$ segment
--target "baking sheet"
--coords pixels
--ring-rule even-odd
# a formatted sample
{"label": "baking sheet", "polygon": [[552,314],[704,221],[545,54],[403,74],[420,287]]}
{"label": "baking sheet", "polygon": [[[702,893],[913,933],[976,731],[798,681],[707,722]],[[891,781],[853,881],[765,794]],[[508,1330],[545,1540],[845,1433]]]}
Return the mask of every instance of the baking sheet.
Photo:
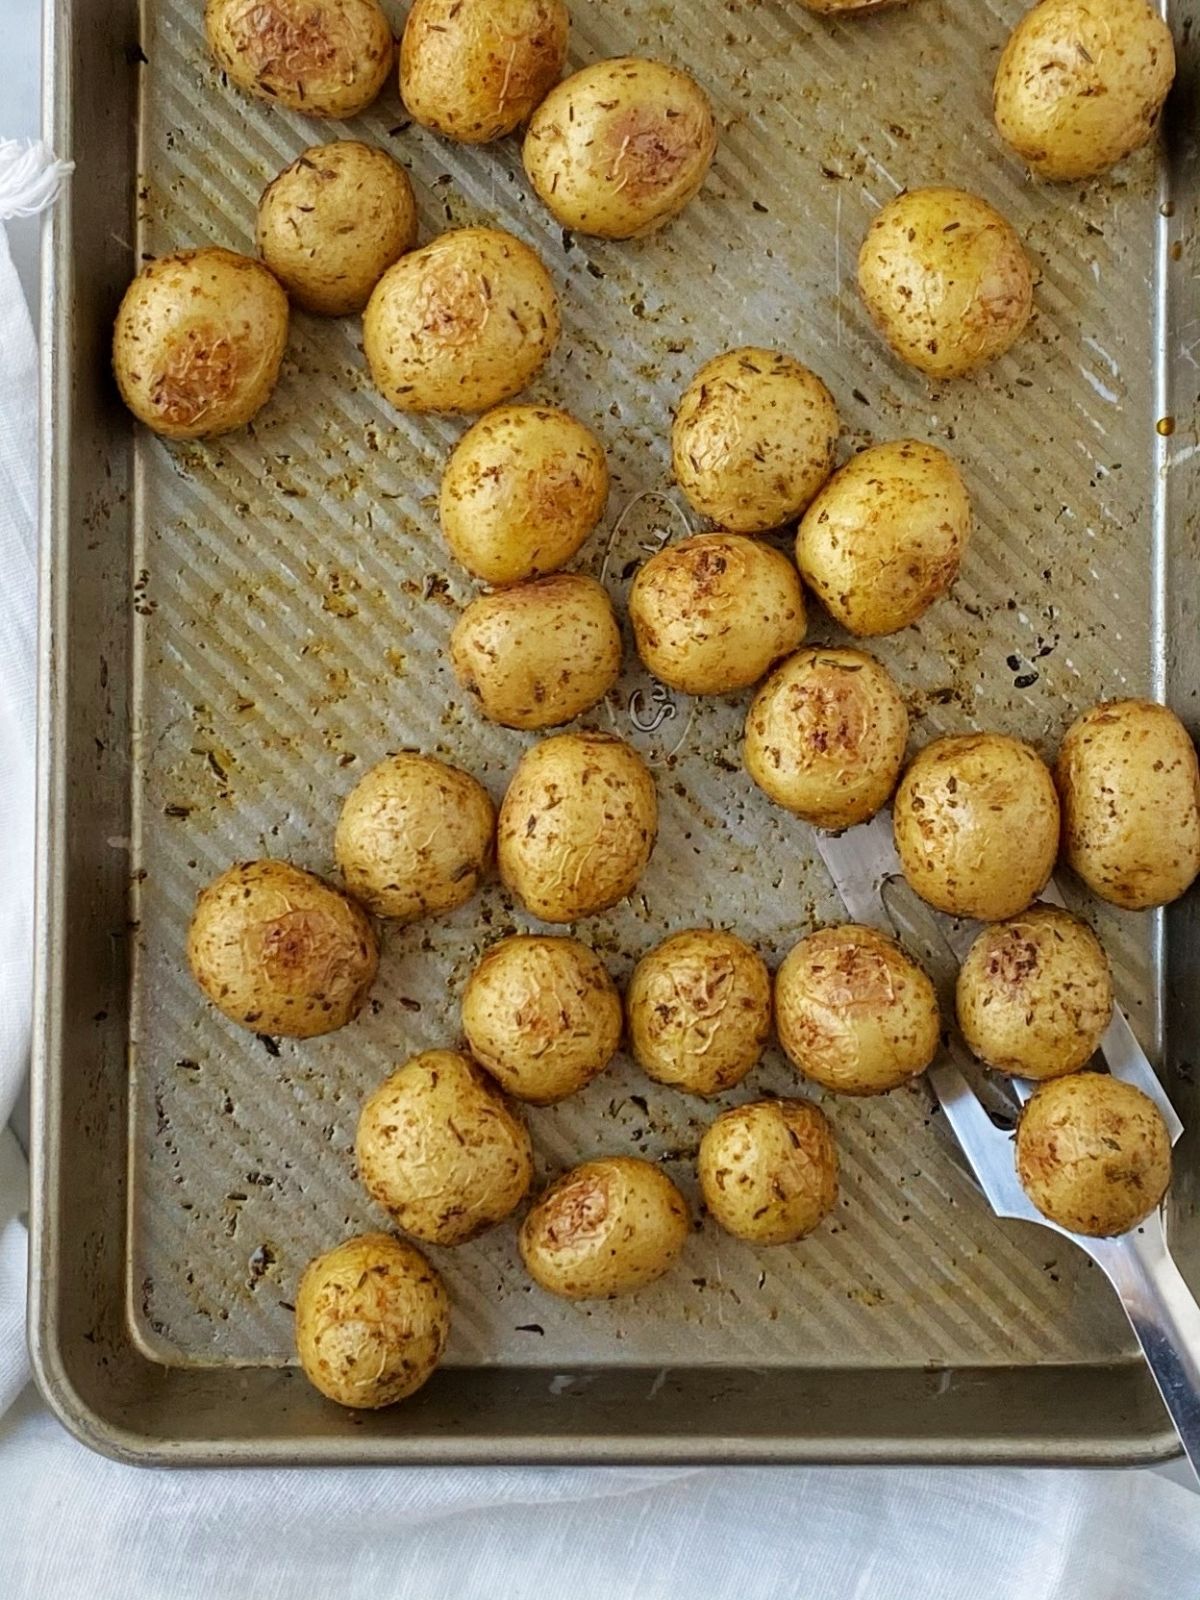
{"label": "baking sheet", "polygon": [[[135,258],[194,243],[251,249],[257,193],[304,145],[350,133],[385,145],[412,171],[425,239],[444,227],[494,220],[540,250],[563,292],[564,340],[531,393],[575,410],[604,440],[614,477],[608,516],[577,562],[624,596],[632,564],[693,525],[669,478],[671,404],[700,363],[734,343],[776,344],[811,364],[831,387],[845,420],[842,455],[869,441],[912,434],[945,445],[963,465],[977,529],[952,598],[876,649],[908,693],[917,745],[939,733],[990,727],[1026,737],[1049,755],[1075,712],[1103,696],[1178,692],[1184,676],[1163,647],[1173,584],[1191,594],[1193,574],[1173,564],[1170,503],[1196,449],[1194,357],[1168,349],[1167,273],[1194,246],[1188,206],[1171,207],[1158,151],[1141,151],[1106,182],[1033,187],[991,129],[988,94],[996,57],[1021,5],[922,0],[905,10],[835,23],[776,2],[573,7],[572,65],[618,52],[659,55],[691,68],[712,95],[724,137],[702,198],[662,235],[627,245],[564,235],[528,191],[514,139],[486,149],[451,146],[408,124],[394,90],[345,129],[254,104],[227,88],[207,56],[193,0],[147,4],[125,65],[137,87],[137,217],[113,194],[105,205],[127,279]],[[196,889],[234,859],[273,853],[328,872],[337,809],[358,775],[388,751],[415,745],[467,766],[499,797],[529,737],[484,725],[464,701],[444,657],[453,615],[473,590],[439,541],[434,503],[441,464],[464,422],[396,416],[373,391],[362,364],[359,324],[295,316],[280,388],[250,430],[211,442],[172,446],[130,429],[105,392],[105,422],[130,465],[129,497],[103,507],[108,537],[128,537],[128,581],[105,674],[123,680],[127,735],[112,752],[128,809],[96,847],[129,891],[127,1117],[123,1332],[148,1370],[228,1373],[228,1384],[292,1361],[290,1301],[304,1263],[339,1237],[382,1221],[354,1180],[351,1143],[361,1098],[410,1053],[457,1040],[461,985],[487,942],[530,924],[497,885],[447,920],[385,932],[383,969],[369,1014],[344,1031],[310,1043],[254,1040],[204,1006],[183,966],[184,933]],[[760,1251],[703,1228],[673,1275],[633,1301],[582,1307],[557,1302],[524,1279],[510,1224],[457,1251],[432,1251],[456,1304],[451,1368],[542,1370],[550,1395],[579,1369],[861,1374],[867,1436],[871,1387],[885,1374],[1005,1373],[1047,1365],[1117,1375],[1137,1365],[1124,1317],[1091,1264],[1047,1233],[993,1219],[964,1171],[924,1087],[918,1085],[870,1103],[822,1097],[842,1150],[842,1197],[833,1223],[799,1246]],[[739,769],[738,742],[747,696],[714,703],[670,696],[639,672],[630,646],[622,684],[594,719],[637,743],[655,767],[662,813],[659,847],[634,900],[578,927],[620,978],[665,932],[707,921],[735,927],[774,962],[803,932],[842,913],[804,825],[773,808]],[[1036,319],[1011,353],[974,379],[934,387],[885,352],[853,290],[856,250],[874,210],[902,187],[947,180],[978,191],[1015,221],[1037,266]],[[764,1091],[810,1094],[773,1049],[759,1072],[714,1107],[649,1084],[624,1056],[575,1100],[528,1114],[543,1173],[602,1150],[659,1158],[689,1194],[698,1133],[719,1107]],[[1119,994],[1153,1059],[1165,1045],[1161,922],[1088,907],[1113,959]],[[79,381],[107,389],[101,370],[78,366]],[[79,765],[83,733],[58,758]],[[838,637],[818,612],[810,636]],[[892,1437],[876,1454],[910,1454]]]}

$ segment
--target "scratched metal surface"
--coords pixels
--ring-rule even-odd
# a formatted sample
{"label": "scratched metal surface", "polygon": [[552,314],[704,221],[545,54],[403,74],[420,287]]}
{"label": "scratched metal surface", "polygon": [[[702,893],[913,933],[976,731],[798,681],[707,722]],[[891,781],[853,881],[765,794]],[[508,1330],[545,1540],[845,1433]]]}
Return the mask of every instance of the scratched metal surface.
{"label": "scratched metal surface", "polygon": [[[908,10],[832,24],[780,0],[574,7],[573,61],[640,51],[687,64],[714,98],[724,139],[702,197],[663,235],[632,245],[564,238],[527,191],[515,140],[484,150],[456,148],[406,124],[393,88],[352,130],[393,150],[413,172],[426,237],[447,225],[496,220],[539,248],[562,289],[565,337],[534,393],[577,411],[605,440],[615,478],[609,516],[579,562],[623,595],[632,562],[689,522],[669,487],[667,436],[673,399],[704,359],[737,342],[777,344],[809,362],[831,385],[846,424],[841,449],[910,433],[945,444],[964,466],[978,520],[960,584],[917,626],[877,646],[910,696],[917,744],[942,731],[997,727],[1052,749],[1074,711],[1104,695],[1149,692],[1160,679],[1156,608],[1158,473],[1172,444],[1156,433],[1155,310],[1162,222],[1155,151],[1143,151],[1107,182],[1039,190],[1000,149],[988,117],[991,70],[1019,4],[920,0]],[[127,847],[134,885],[128,1318],[143,1352],[168,1366],[273,1365],[291,1361],[290,1299],[305,1261],[346,1233],[381,1221],[356,1185],[350,1152],[359,1102],[389,1068],[417,1050],[456,1040],[461,984],[486,942],[526,923],[496,885],[449,920],[388,932],[372,1011],[327,1040],[266,1046],[205,1008],[183,967],[184,933],[196,888],[234,859],[273,852],[326,872],[340,799],[371,762],[401,745],[436,751],[477,773],[498,800],[527,737],[483,725],[464,703],[444,658],[453,615],[472,587],[441,546],[433,506],[440,466],[462,423],[395,416],[365,379],[357,324],[296,316],[280,388],[252,430],[208,444],[172,446],[138,435],[134,503],[133,829]],[[523,1279],[510,1224],[438,1260],[456,1304],[451,1362],[472,1365],[977,1366],[1122,1361],[1131,1347],[1119,1310],[1089,1265],[1045,1233],[995,1221],[967,1181],[920,1086],[871,1103],[824,1098],[842,1149],[842,1197],[834,1222],[806,1244],[763,1252],[698,1229],[677,1272],[635,1301],[583,1308],[557,1303]],[[602,718],[648,751],[659,782],[663,824],[654,861],[634,902],[580,926],[619,977],[665,931],[709,921],[733,925],[773,960],[838,906],[803,826],[771,808],[739,769],[738,736],[746,699],[692,704],[663,697],[631,666]],[[1036,317],[1027,338],[978,379],[933,388],[891,360],[870,328],[852,286],[856,249],[873,211],[900,187],[933,180],[976,188],[1015,221],[1037,265]],[[163,0],[144,9],[137,249],[147,254],[204,242],[250,249],[257,192],[302,146],[339,133],[231,93],[207,60],[194,0]],[[691,1156],[710,1109],[645,1082],[625,1057],[575,1101],[529,1114],[542,1170],[606,1149],[653,1155],[692,1193]],[[1161,997],[1153,923],[1092,909],[1140,1036],[1158,1049]],[[808,1093],[774,1051],[742,1090]]]}

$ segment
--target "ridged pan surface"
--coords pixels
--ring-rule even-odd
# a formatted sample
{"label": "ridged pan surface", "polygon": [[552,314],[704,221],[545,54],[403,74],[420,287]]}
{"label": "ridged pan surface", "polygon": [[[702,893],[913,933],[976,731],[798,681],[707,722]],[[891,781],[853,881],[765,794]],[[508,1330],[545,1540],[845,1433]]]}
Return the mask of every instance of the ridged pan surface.
{"label": "ridged pan surface", "polygon": [[[259,190],[307,145],[350,132],[392,150],[413,174],[425,238],[454,225],[495,221],[537,247],[561,288],[565,336],[533,394],[575,410],[605,441],[615,479],[608,517],[579,560],[622,599],[635,561],[691,524],[670,482],[668,436],[673,403],[697,366],[726,346],[756,342],[792,351],[826,379],[843,415],[842,456],[869,441],[912,435],[942,444],[961,462],[976,510],[976,530],[954,595],[877,650],[908,693],[916,746],[944,731],[998,729],[1028,738],[1049,756],[1074,712],[1104,696],[1150,693],[1156,683],[1156,485],[1170,442],[1156,433],[1155,334],[1159,168],[1151,148],[1099,183],[1038,188],[999,144],[990,120],[990,77],[1019,5],[930,1],[856,20],[816,19],[795,3],[575,5],[571,63],[641,52],[687,65],[713,97],[723,141],[704,193],[665,233],[631,244],[564,236],[529,191],[515,139],[484,150],[453,146],[409,124],[394,90],[345,130],[251,102],[225,84],[204,49],[198,0],[161,0],[145,16],[138,249],[148,255],[195,243],[250,249]],[[488,941],[530,924],[496,883],[452,918],[385,933],[382,972],[370,1011],[348,1029],[313,1043],[258,1041],[205,1006],[184,965],[184,934],[197,888],[234,860],[272,853],[327,873],[340,801],[374,760],[405,746],[435,752],[477,773],[498,801],[528,737],[485,725],[464,700],[445,659],[449,630],[472,585],[441,544],[434,505],[441,466],[464,423],[397,416],[375,393],[363,367],[359,323],[295,316],[280,388],[249,431],[182,447],[139,435],[135,529],[134,972],[129,1312],[145,1352],[168,1365],[277,1364],[292,1360],[290,1307],[304,1262],[348,1233],[382,1223],[355,1180],[351,1145],[360,1101],[392,1067],[421,1049],[457,1041],[462,984]],[[994,1220],[969,1180],[923,1087],[869,1102],[822,1097],[842,1151],[841,1199],[833,1222],[802,1245],[760,1251],[698,1226],[678,1269],[636,1300],[580,1308],[554,1301],[524,1278],[511,1224],[437,1260],[456,1303],[452,1363],[537,1365],[972,1366],[1119,1361],[1132,1347],[1117,1305],[1089,1264],[1045,1233]],[[631,738],[653,761],[661,803],[660,843],[635,899],[578,927],[623,981],[637,957],[670,930],[713,922],[736,928],[772,961],[840,909],[805,827],[768,804],[739,767],[745,698],[691,702],[656,691],[629,650],[621,688],[594,720]],[[853,286],[856,251],[874,211],[901,188],[946,181],[978,191],[1014,220],[1037,266],[1036,319],[1012,352],[976,378],[933,387],[888,356]],[[659,1160],[693,1197],[693,1153],[714,1108],[648,1083],[625,1055],[581,1096],[529,1116],[543,1174],[600,1151],[638,1152]],[[1137,1030],[1152,1051],[1161,1030],[1152,918],[1113,917],[1092,906]],[[810,1094],[775,1050],[729,1102],[764,1092]],[[814,637],[837,637],[817,612]]]}

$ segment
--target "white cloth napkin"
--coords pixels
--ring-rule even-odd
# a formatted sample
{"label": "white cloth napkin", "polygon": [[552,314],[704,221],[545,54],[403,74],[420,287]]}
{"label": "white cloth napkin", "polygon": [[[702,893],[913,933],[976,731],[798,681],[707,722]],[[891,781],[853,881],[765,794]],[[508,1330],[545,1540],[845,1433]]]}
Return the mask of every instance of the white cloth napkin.
{"label": "white cloth napkin", "polygon": [[[90,1454],[65,1434],[28,1387],[23,1330],[25,1288],[24,1159],[14,1137],[0,1132],[0,1600],[281,1600],[333,1591],[343,1600],[508,1600],[545,1594],[580,1600],[787,1600],[1196,1600],[1200,1593],[1200,1498],[1154,1474],[764,1469],[646,1470],[354,1470],[156,1473],[123,1467]],[[0,225],[0,566],[6,588],[0,623],[0,1131],[11,1109],[26,1067],[29,1025],[33,726],[36,373],[33,333]],[[44,149],[28,153],[0,143],[0,216],[49,202],[62,176]]]}

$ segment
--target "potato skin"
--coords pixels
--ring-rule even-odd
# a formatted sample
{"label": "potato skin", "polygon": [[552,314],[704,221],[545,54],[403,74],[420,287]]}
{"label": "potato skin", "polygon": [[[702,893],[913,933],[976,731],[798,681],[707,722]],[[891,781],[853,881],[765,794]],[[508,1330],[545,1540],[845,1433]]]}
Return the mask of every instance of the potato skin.
{"label": "potato skin", "polygon": [[1114,1236],[1132,1229],[1160,1204],[1172,1177],[1169,1132],[1156,1106],[1139,1088],[1104,1074],[1080,1072],[1043,1083],[1024,1107],[1016,1134],[1017,1174],[1030,1200],[1046,1216],[1068,1231],[1094,1237]]}
{"label": "potato skin", "polygon": [[1156,10],[1142,0],[1043,0],[1027,12],[1011,33],[999,63],[994,85],[994,110],[998,132],[1037,177],[1051,181],[1078,180],[1102,173],[1150,140],[1175,75],[1175,55],[1171,32]]}
{"label": "potato skin", "polygon": [[787,1243],[808,1236],[829,1214],[836,1202],[838,1163],[832,1128],[817,1106],[802,1100],[768,1100],[735,1107],[722,1113],[705,1132],[699,1145],[697,1168],[704,1204],[718,1225],[733,1236],[762,1245]]}
{"label": "potato skin", "polygon": [[859,288],[874,322],[896,355],[935,380],[964,376],[1007,351],[1023,332],[1032,310],[1033,277],[1029,260],[1014,227],[983,199],[958,189],[932,187],[903,192],[883,207],[871,224],[860,251],[858,267]]}
{"label": "potato skin", "polygon": [[1127,909],[1138,910],[1167,904],[1183,895],[1200,872],[1200,778],[1195,747],[1185,727],[1169,708],[1146,700],[1103,702],[1080,716],[1066,732],[1055,767],[1055,779],[1062,804],[1064,854],[1068,863],[1098,897]]}
{"label": "potato skin", "polygon": [[623,1020],[621,1001],[611,977],[595,952],[573,938],[518,935],[500,941],[488,950],[466,984],[462,1005],[463,1029],[474,1058],[515,1098],[541,1106],[556,1102],[580,1090],[607,1067],[620,1043]]}
{"label": "potato skin", "polygon": [[494,408],[473,425],[454,448],[442,480],[439,503],[442,532],[453,555],[473,576],[497,586],[550,574],[574,556],[600,521],[608,498],[609,476],[604,449],[589,429],[565,411],[533,405],[516,405]]}
{"label": "potato skin", "polygon": [[804,515],[796,538],[796,560],[803,578],[837,623],[859,638],[888,634],[913,624],[955,581],[971,530],[971,508],[965,485],[953,459],[938,447],[908,438],[868,447],[850,460],[822,489]]}
{"label": "potato skin", "polygon": [[894,839],[906,880],[918,895],[935,908],[952,915],[992,922],[1013,917],[1030,905],[1050,879],[1057,853],[1060,822],[1058,799],[1048,769],[1030,745],[1004,735],[985,733],[937,739],[918,754],[900,782],[893,806]]}
{"label": "potato skin", "polygon": [[429,1243],[453,1247],[468,1241],[508,1216],[527,1192],[532,1178],[532,1149],[526,1126],[489,1077],[469,1057],[451,1050],[432,1050],[416,1056],[390,1075],[364,1103],[358,1124],[355,1147],[359,1176],[371,1198],[384,1208],[403,1231]]}
{"label": "potato skin", "polygon": [[855,649],[816,647],[801,649],[778,668],[754,697],[746,722],[742,757],[747,771],[769,798],[817,828],[836,831],[870,819],[890,798],[904,761],[909,729],[908,711],[893,678],[873,656]]}
{"label": "potato skin", "polygon": [[657,551],[639,570],[629,595],[629,615],[639,656],[649,672],[671,687],[688,694],[727,694],[756,683],[774,663],[802,643],[806,627],[804,596],[794,565],[778,551],[751,538],[715,532],[686,538]]}
{"label": "potato skin", "polygon": [[1036,903],[1020,916],[986,927],[974,941],[960,969],[956,989],[957,1018],[965,1040],[975,1055],[996,1070],[1036,1080],[1061,1076],[1083,1067],[1098,1047],[1113,1013],[1113,994],[1108,959],[1090,927],[1060,907]]}
{"label": "potato skin", "polygon": [[657,832],[657,796],[651,773],[635,750],[619,738],[594,732],[558,734],[532,747],[522,756],[501,807],[498,831],[498,856],[501,880],[531,914],[548,923],[568,923],[609,908],[632,893],[648,864]]}
{"label": "potato skin", "polygon": [[531,1277],[546,1290],[571,1300],[611,1298],[641,1289],[666,1273],[683,1250],[691,1224],[683,1195],[659,1168],[644,1160],[626,1157],[607,1157],[583,1163],[562,1176],[539,1197],[521,1225],[518,1242],[524,1264]]}
{"label": "potato skin", "polygon": [[478,781],[460,769],[429,756],[406,752],[387,758],[367,772],[345,800],[335,832],[335,856],[350,892],[382,917],[405,923],[451,911],[474,896],[492,866],[496,812],[489,795]]}
{"label": "potato skin", "polygon": [[361,906],[323,880],[284,861],[266,859],[235,864],[200,891],[187,936],[188,965],[205,995],[227,1018],[258,1034],[305,1039],[330,1033],[353,1019],[366,1001],[378,969],[378,946],[374,930]]}
{"label": "potato skin", "polygon": [[385,398],[401,412],[481,412],[524,390],[548,359],[560,336],[558,299],[548,272],[535,252],[512,235],[497,229],[477,227],[448,231],[428,245],[405,256],[386,271],[372,293],[363,318],[364,351],[375,383]]}
{"label": "potato skin", "polygon": [[395,46],[389,23],[377,0],[248,0],[207,0],[203,19],[210,50],[233,83],[248,93],[313,117],[350,118],[365,110],[377,97],[391,70]]}
{"label": "potato skin", "polygon": [[858,1096],[884,1094],[925,1071],[936,1054],[940,1038],[940,1015],[934,987],[925,972],[896,941],[867,926],[848,924],[822,929],[799,942],[786,957],[776,974],[775,995],[776,1026],[781,1045],[793,1064],[808,1078],[835,1092]]}
{"label": "potato skin", "polygon": [[599,61],[579,71],[552,90],[530,119],[523,150],[526,173],[539,196],[561,226],[598,237],[625,239],[650,233],[680,213],[701,188],[717,148],[717,127],[707,96],[687,73],[657,61],[626,57]]}
{"label": "potato skin", "polygon": [[300,1281],[295,1303],[296,1346],[303,1370],[311,1383],[327,1398],[354,1409],[377,1409],[405,1399],[425,1384],[441,1360],[450,1332],[450,1301],[439,1274],[415,1246],[380,1232],[353,1237],[310,1262]]}
{"label": "potato skin", "polygon": [[478,597],[465,608],[450,638],[450,657],[455,674],[485,717],[504,726],[520,729],[542,729],[569,722],[601,701],[619,677],[622,655],[621,632],[607,591],[593,577],[561,573]]}
{"label": "potato skin", "polygon": [[755,950],[735,935],[722,929],[695,928],[672,935],[642,957],[631,976],[626,996],[630,1043],[637,1062],[653,1080],[704,1096],[716,1095],[738,1084],[757,1063],[769,1037],[771,1024],[771,980],[765,964]]}
{"label": "potato skin", "polygon": [[277,380],[287,338],[289,304],[282,288],[262,263],[224,249],[210,248],[163,256],[145,266],[126,290],[117,314],[113,343],[113,367],[123,401],[140,421],[165,438],[184,440],[219,435],[247,424],[269,399]]}
{"label": "potato skin", "polygon": [[357,141],[340,141],[307,149],[265,188],[258,206],[256,240],[261,257],[298,307],[318,315],[341,316],[362,311],[382,273],[417,242],[417,215],[412,186],[405,170],[386,152]]}
{"label": "potato skin", "polygon": [[792,521],[802,512],[832,472],[840,422],[834,400],[820,378],[790,355],[759,347],[741,347],[716,356],[699,370],[680,399],[672,430],[672,464],[679,487],[696,511],[733,533],[762,533]]}
{"label": "potato skin", "polygon": [[482,144],[506,135],[524,123],[561,77],[566,59],[570,17],[563,0],[414,0],[403,34],[400,57],[400,90],[405,106],[417,122],[450,139]]}

